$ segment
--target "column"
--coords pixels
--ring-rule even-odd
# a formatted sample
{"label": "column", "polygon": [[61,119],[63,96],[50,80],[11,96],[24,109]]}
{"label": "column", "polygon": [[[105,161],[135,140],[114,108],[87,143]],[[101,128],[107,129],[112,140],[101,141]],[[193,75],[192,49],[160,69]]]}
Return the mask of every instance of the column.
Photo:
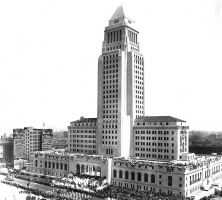
{"label": "column", "polygon": [[92,168],[93,167],[89,166],[89,175],[92,176]]}
{"label": "column", "polygon": [[119,36],[120,34],[120,41],[122,41],[122,31],[120,29],[119,33],[120,32]]}
{"label": "column", "polygon": [[112,41],[114,42],[115,40],[115,32],[113,30],[113,35],[112,33],[113,37]]}

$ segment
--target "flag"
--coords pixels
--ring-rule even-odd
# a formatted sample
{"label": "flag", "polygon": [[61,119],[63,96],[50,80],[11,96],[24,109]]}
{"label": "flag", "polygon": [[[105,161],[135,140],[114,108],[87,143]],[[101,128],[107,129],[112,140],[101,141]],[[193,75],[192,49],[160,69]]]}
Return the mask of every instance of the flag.
{"label": "flag", "polygon": [[43,122],[43,128],[45,125],[44,120]]}

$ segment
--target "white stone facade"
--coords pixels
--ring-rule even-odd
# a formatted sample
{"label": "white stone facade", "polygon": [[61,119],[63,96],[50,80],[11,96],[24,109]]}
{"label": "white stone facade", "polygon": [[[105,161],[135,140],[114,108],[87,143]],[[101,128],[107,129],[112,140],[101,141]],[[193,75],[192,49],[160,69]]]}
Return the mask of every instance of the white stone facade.
{"label": "white stone facade", "polygon": [[133,125],[134,121],[137,117],[144,116],[144,57],[140,52],[138,38],[139,32],[135,29],[133,24],[134,22],[125,16],[122,6],[120,6],[109,21],[109,25],[105,28],[103,45],[102,50],[102,54],[99,58],[98,63],[98,107],[97,114],[98,122],[97,126],[98,148],[98,154],[109,157],[120,156],[130,156],[132,149],[131,149]]}
{"label": "white stone facade", "polygon": [[189,143],[188,135],[189,135],[188,131],[189,127],[186,126],[186,122],[169,116],[158,116],[154,117],[143,117],[136,119],[134,125],[133,130],[133,156],[147,159],[156,160],[177,160],[182,159],[182,155],[188,153]]}
{"label": "white stone facade", "polygon": [[93,176],[105,176],[108,183],[118,186],[149,191],[162,192],[187,197],[194,196],[203,189],[207,190],[222,179],[222,157],[217,155],[209,156],[198,156],[188,151],[189,139],[188,127],[185,121],[169,116],[149,116],[145,117],[144,108],[144,56],[139,52],[138,33],[132,26],[133,21],[126,18],[121,5],[114,14],[105,30],[102,53],[98,61],[98,103],[97,118],[84,118],[70,123],[68,137],[68,146],[67,151],[61,151],[37,152],[31,154],[31,172],[41,174],[60,177],[67,177],[69,173],[87,174]]}
{"label": "white stone facade", "polygon": [[68,177],[68,174],[72,173],[75,174],[86,174],[92,176],[106,177],[109,182],[111,181],[111,159],[101,156],[95,155],[77,154],[68,153],[66,150],[62,149],[61,150],[39,151],[31,154],[30,157],[31,164],[30,165],[30,172],[35,173],[41,175],[47,175],[53,177]]}
{"label": "white stone facade", "polygon": [[159,192],[164,192],[167,194],[171,193],[176,195],[191,196],[195,196],[195,193],[200,191],[202,188],[207,189],[215,183],[222,178],[222,158],[218,156],[211,156],[207,157],[195,157],[193,160],[169,162],[152,161],[136,159],[114,158],[112,165],[112,176],[111,183],[115,185],[135,189],[145,190]]}
{"label": "white stone facade", "polygon": [[97,142],[96,138],[97,124],[97,119],[95,118],[85,118],[81,117],[80,119],[70,123],[70,126],[68,126],[68,145],[67,149],[69,152],[76,153],[93,154],[97,154],[97,147],[96,142]]}

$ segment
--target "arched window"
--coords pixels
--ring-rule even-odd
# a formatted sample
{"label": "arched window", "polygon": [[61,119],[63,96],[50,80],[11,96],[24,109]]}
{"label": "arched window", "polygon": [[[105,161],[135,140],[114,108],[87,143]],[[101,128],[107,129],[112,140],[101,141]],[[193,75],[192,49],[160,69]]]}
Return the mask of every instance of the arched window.
{"label": "arched window", "polygon": [[61,163],[60,166],[60,170],[63,170],[63,163]]}
{"label": "arched window", "polygon": [[119,178],[122,178],[122,171],[120,169],[119,174]]}
{"label": "arched window", "polygon": [[51,168],[51,162],[49,162],[49,166],[47,167]]}
{"label": "arched window", "polygon": [[96,169],[97,172],[101,172],[101,168],[98,166]]}
{"label": "arched window", "polygon": [[135,180],[135,173],[133,172],[131,172],[131,180]]}
{"label": "arched window", "polygon": [[125,171],[125,179],[128,179],[129,178],[129,174],[128,171]]}
{"label": "arched window", "polygon": [[55,163],[53,161],[52,165],[52,168],[55,169]]}
{"label": "arched window", "polygon": [[56,163],[56,169],[59,169],[59,163]]}
{"label": "arched window", "polygon": [[95,172],[96,168],[95,170],[95,166],[93,166],[92,170],[93,168],[93,172]]}
{"label": "arched window", "polygon": [[113,170],[113,177],[116,178],[117,176],[117,171],[115,170]]}
{"label": "arched window", "polygon": [[77,174],[81,173],[80,172],[80,166],[81,165],[77,164]]}
{"label": "arched window", "polygon": [[155,175],[153,173],[151,176],[151,183],[155,183]]}
{"label": "arched window", "polygon": [[141,181],[141,173],[139,171],[138,176],[138,181]]}
{"label": "arched window", "polygon": [[64,167],[67,172],[67,164],[65,164]]}
{"label": "arched window", "polygon": [[45,168],[47,168],[47,161],[45,161]]}
{"label": "arched window", "polygon": [[85,169],[85,166],[83,164],[81,167],[81,173],[84,173]]}
{"label": "arched window", "polygon": [[35,160],[35,166],[37,167],[38,162],[39,161]]}
{"label": "arched window", "polygon": [[145,173],[144,176],[144,182],[148,182],[148,174]]}

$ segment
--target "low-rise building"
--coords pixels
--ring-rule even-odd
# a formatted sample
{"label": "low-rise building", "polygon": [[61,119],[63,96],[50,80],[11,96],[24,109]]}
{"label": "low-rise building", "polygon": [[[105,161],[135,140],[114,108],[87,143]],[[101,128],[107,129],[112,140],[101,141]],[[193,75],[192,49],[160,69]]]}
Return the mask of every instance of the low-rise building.
{"label": "low-rise building", "polygon": [[74,154],[70,153],[63,149],[59,150],[43,151],[35,152],[30,154],[30,172],[35,173],[41,175],[45,175],[53,177],[67,177],[69,173],[78,174],[88,174],[88,175],[104,177],[105,175],[110,181],[111,175],[111,170],[108,166],[108,162],[110,166],[110,160],[102,156],[94,155],[78,154]]}
{"label": "low-rise building", "polygon": [[183,154],[183,160],[168,162],[153,161],[145,160],[138,158],[114,158],[112,162],[112,179],[111,183],[114,185],[123,187],[127,188],[143,190],[159,192],[163,192],[167,194],[173,194],[181,196],[193,196],[202,189],[208,190],[211,186],[221,180],[222,176],[222,158],[218,156],[200,157],[193,154]]}
{"label": "low-rise building", "polygon": [[107,158],[99,155],[73,154],[63,150],[56,150],[52,151],[44,151],[31,153],[30,158],[31,162],[30,167],[30,172],[53,177],[67,177],[69,173],[78,174],[85,174],[95,176],[106,177],[107,183],[117,186],[132,189],[136,189],[148,191],[161,192],[168,194],[172,194],[187,197],[194,196],[198,193],[200,193],[202,189],[209,190],[214,185],[219,184],[222,177],[222,157],[217,155],[207,156],[197,156],[193,153],[183,154],[181,160],[168,161],[150,160],[132,157],[121,157]]}
{"label": "low-rise building", "polygon": [[53,138],[52,145],[52,149],[66,149],[68,146],[68,138]]}

